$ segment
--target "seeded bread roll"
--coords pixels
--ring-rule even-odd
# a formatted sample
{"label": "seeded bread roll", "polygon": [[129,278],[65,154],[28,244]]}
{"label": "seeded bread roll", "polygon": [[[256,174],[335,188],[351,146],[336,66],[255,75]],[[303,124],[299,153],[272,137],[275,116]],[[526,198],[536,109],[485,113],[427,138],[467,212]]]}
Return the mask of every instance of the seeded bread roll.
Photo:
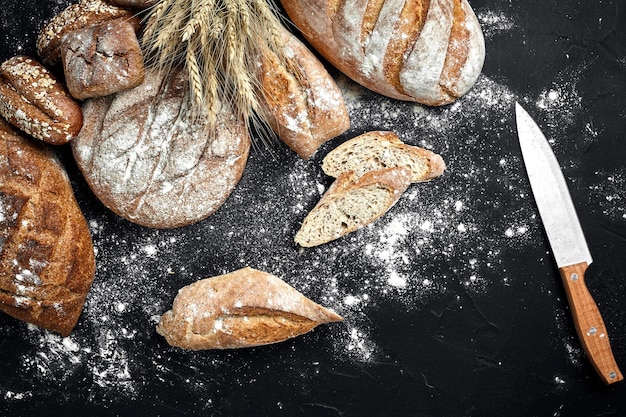
{"label": "seeded bread roll", "polygon": [[0,119],[0,310],[16,318],[59,333],[64,336],[69,335],[77,322],[95,273],[94,251],[87,223],[75,200],[69,180],[63,168],[44,144],[23,137]]}
{"label": "seeded bread roll", "polygon": [[409,169],[404,167],[392,167],[379,170],[369,171],[360,176],[352,172],[347,172],[340,175],[322,197],[317,205],[308,213],[295,237],[295,243],[303,247],[312,247],[332,241],[372,223],[388,211],[398,200],[411,183],[411,173]]}
{"label": "seeded bread roll", "polygon": [[419,147],[408,145],[402,142],[395,133],[386,131],[375,131],[365,133],[343,143],[327,154],[322,163],[322,169],[326,174],[335,178],[347,171],[353,171],[357,176],[369,171],[388,167],[403,166],[410,169],[412,183],[427,181],[442,175],[446,167],[441,156],[433,152]]}
{"label": "seeded bread roll", "polygon": [[340,316],[310,300],[276,276],[250,268],[245,268],[227,274],[198,281],[181,289],[175,299],[172,309],[163,314],[157,327],[157,332],[166,338],[170,345],[190,350],[211,349],[231,349],[257,346],[280,342],[304,334],[320,324],[342,321]]}
{"label": "seeded bread roll", "polygon": [[82,112],[80,106],[69,94],[61,82],[42,65],[29,57],[17,56],[6,61],[0,65],[0,115],[4,116],[9,122],[23,131],[36,138],[52,144],[63,144],[72,140],[81,129],[83,122]]}
{"label": "seeded bread roll", "polygon": [[206,120],[184,113],[189,84],[186,72],[177,71],[169,74],[149,72],[140,86],[114,95],[87,100],[83,106],[85,126],[72,144],[75,159],[83,175],[96,196],[109,208],[121,217],[143,226],[157,228],[172,228],[188,225],[207,218],[223,204],[239,182],[247,162],[250,146],[250,138],[242,120],[236,119],[227,103],[222,106],[214,129]]}
{"label": "seeded bread roll", "polygon": [[53,17],[41,31],[37,40],[37,52],[42,59],[44,64],[49,65],[55,64],[60,61],[61,55],[60,46],[65,35],[75,30],[87,27],[94,26],[107,21],[119,18],[124,18],[129,19],[133,16],[133,12],[113,5],[101,0],[81,0],[79,3],[73,4],[68,7]]}
{"label": "seeded bread roll", "polygon": [[285,64],[281,63],[277,56],[268,50],[261,60],[259,79],[262,87],[261,103],[264,113],[272,128],[282,141],[304,159],[309,159],[322,144],[346,131],[350,124],[349,117],[342,94],[335,82],[322,64],[304,44],[283,28],[284,51]]}
{"label": "seeded bread roll", "polygon": [[281,0],[282,5],[291,19],[314,48],[331,63],[348,76],[371,90],[396,99],[414,101],[428,105],[441,105],[449,103],[467,92],[476,81],[482,69],[485,53],[484,38],[478,21],[467,0],[344,0]]}
{"label": "seeded bread roll", "polygon": [[126,19],[115,19],[98,25],[75,30],[65,35],[60,46],[66,83],[70,94],[77,99],[82,100],[89,98],[106,96],[138,86],[144,80],[144,66],[143,55],[137,39],[133,25]]}

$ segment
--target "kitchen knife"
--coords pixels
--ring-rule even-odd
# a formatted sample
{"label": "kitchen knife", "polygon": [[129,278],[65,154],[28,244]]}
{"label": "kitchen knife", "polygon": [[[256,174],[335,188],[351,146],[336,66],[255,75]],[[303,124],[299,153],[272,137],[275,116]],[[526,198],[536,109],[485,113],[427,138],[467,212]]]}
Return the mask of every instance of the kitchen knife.
{"label": "kitchen knife", "polygon": [[623,376],[619,369],[613,356],[606,328],[598,308],[585,284],[585,273],[592,260],[587,244],[562,172],[548,142],[538,126],[520,104],[516,102],[516,118],[519,141],[524,161],[537,206],[561,277],[564,284],[575,327],[584,350],[593,366],[605,383],[610,384],[622,380]]}

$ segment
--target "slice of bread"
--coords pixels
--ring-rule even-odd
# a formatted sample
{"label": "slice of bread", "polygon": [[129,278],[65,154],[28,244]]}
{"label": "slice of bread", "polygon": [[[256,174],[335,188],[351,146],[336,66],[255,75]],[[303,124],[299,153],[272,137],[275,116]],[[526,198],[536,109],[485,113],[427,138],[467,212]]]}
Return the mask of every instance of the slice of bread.
{"label": "slice of bread", "polygon": [[345,172],[353,171],[358,177],[368,171],[397,166],[405,166],[411,170],[411,182],[421,182],[430,180],[443,174],[446,166],[441,156],[430,151],[419,147],[408,145],[402,142],[395,133],[386,131],[371,131],[363,134],[345,142],[330,152],[324,159],[322,163],[322,169],[328,176],[337,177]]}
{"label": "slice of bread", "polygon": [[367,172],[361,175],[354,172],[344,172],[339,176],[304,220],[302,225],[295,237],[295,242],[302,247],[312,247],[329,242],[372,223],[388,211],[398,200],[411,183],[411,171],[405,167],[392,167]]}

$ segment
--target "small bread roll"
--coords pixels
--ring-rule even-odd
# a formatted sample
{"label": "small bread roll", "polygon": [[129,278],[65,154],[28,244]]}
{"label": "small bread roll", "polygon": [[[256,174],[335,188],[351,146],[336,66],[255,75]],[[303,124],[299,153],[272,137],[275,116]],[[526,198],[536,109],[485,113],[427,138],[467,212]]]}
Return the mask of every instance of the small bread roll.
{"label": "small bread roll", "polygon": [[61,56],[60,46],[65,35],[75,30],[97,25],[104,22],[118,18],[124,18],[129,19],[133,16],[133,12],[110,4],[103,0],[81,0],[80,2],[69,6],[51,19],[39,34],[36,45],[38,54],[42,59],[44,64],[49,65],[55,64],[60,60]]}
{"label": "small bread roll", "polygon": [[83,123],[82,111],[78,103],[71,97],[62,83],[42,65],[29,57],[17,56],[6,61],[0,65],[0,115],[4,116],[9,122],[23,131],[36,138],[49,143],[59,145],[71,141],[81,130]]}
{"label": "small bread roll", "polygon": [[126,19],[116,19],[94,26],[75,30],[65,35],[60,46],[66,83],[70,94],[77,99],[82,100],[89,98],[106,96],[138,86],[144,80],[144,66],[143,55],[137,39],[133,25]]}

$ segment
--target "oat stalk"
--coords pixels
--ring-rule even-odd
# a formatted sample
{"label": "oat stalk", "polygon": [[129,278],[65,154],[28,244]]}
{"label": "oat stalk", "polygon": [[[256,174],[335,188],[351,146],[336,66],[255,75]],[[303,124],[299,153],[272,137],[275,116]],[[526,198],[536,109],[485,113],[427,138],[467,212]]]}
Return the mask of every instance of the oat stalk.
{"label": "oat stalk", "polygon": [[259,110],[258,87],[256,68],[260,54],[267,49],[282,57],[282,39],[280,33],[280,18],[275,6],[267,0],[161,0],[146,13],[142,45],[149,66],[160,71],[170,71],[176,67],[183,67],[189,76],[190,110],[194,115],[208,118],[209,122],[215,123],[222,104],[227,103],[232,107],[236,115],[246,122]]}

